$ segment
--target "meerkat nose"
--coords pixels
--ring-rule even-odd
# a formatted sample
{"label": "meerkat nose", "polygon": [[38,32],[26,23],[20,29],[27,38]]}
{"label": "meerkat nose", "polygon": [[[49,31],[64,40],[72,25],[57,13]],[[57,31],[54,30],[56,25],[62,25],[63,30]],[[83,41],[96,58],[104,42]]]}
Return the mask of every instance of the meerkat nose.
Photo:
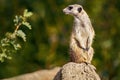
{"label": "meerkat nose", "polygon": [[63,9],[63,11],[65,14],[69,14],[69,12],[65,9],[67,8]]}
{"label": "meerkat nose", "polygon": [[63,9],[64,14],[65,13],[65,9]]}

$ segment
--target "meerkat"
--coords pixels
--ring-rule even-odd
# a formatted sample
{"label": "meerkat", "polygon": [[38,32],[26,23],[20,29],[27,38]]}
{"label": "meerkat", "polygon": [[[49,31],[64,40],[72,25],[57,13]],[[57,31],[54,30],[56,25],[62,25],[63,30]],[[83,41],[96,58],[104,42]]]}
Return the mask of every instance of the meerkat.
{"label": "meerkat", "polygon": [[74,5],[70,5],[67,7],[63,9],[63,12],[66,14],[72,15],[74,18],[74,22],[72,31],[70,39],[70,53],[71,61],[79,63],[83,62],[90,63],[91,63],[92,58],[94,53],[94,51],[92,47],[92,44],[95,33],[90,20],[89,17],[81,5],[75,4]]}

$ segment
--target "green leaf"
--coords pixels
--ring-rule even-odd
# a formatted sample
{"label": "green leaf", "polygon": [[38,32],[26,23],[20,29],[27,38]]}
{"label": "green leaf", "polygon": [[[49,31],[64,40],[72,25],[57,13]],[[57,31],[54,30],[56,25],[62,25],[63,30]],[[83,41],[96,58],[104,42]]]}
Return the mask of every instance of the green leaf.
{"label": "green leaf", "polygon": [[17,25],[19,21],[19,17],[16,15],[14,20],[13,20],[15,24],[15,27]]}
{"label": "green leaf", "polygon": [[17,36],[22,38],[25,43],[26,40],[26,35],[22,30],[18,30],[16,34]]}
{"label": "green leaf", "polygon": [[30,24],[27,22],[23,22],[21,23],[30,29],[32,29]]}
{"label": "green leaf", "polygon": [[4,37],[1,41],[1,46],[3,47],[11,45],[9,43],[9,39],[5,38]]}
{"label": "green leaf", "polygon": [[19,50],[21,47],[21,45],[19,44],[15,44],[13,45],[15,50]]}
{"label": "green leaf", "polygon": [[26,10],[24,10],[23,16],[25,17],[29,17],[33,15],[33,13],[32,12],[28,12],[27,8]]}
{"label": "green leaf", "polygon": [[2,53],[0,53],[0,61],[3,62],[4,62],[4,58],[8,59],[12,59],[12,57],[8,56],[6,53],[7,49],[2,49]]}
{"label": "green leaf", "polygon": [[15,50],[19,50],[21,47],[21,46],[18,42],[17,44],[15,40],[14,40],[10,42],[14,48]]}

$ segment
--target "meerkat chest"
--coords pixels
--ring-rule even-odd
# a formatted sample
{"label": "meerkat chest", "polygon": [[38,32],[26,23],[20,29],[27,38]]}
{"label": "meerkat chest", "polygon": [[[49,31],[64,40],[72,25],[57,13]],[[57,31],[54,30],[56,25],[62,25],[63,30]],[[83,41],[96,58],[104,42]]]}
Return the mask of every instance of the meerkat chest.
{"label": "meerkat chest", "polygon": [[85,23],[77,19],[75,19],[73,28],[75,35],[83,37],[87,37],[89,34],[89,32],[86,25],[85,24]]}

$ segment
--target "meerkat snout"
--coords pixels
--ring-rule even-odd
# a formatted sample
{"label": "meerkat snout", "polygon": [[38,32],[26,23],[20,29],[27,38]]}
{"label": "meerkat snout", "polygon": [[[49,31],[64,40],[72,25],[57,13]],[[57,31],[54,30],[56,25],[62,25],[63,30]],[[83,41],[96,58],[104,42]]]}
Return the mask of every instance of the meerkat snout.
{"label": "meerkat snout", "polygon": [[63,9],[63,12],[66,14],[75,15],[81,13],[82,11],[83,10],[81,5],[75,4],[74,5],[70,5],[67,7]]}
{"label": "meerkat snout", "polygon": [[72,12],[73,6],[71,5],[63,9],[63,12],[66,14],[71,14]]}

